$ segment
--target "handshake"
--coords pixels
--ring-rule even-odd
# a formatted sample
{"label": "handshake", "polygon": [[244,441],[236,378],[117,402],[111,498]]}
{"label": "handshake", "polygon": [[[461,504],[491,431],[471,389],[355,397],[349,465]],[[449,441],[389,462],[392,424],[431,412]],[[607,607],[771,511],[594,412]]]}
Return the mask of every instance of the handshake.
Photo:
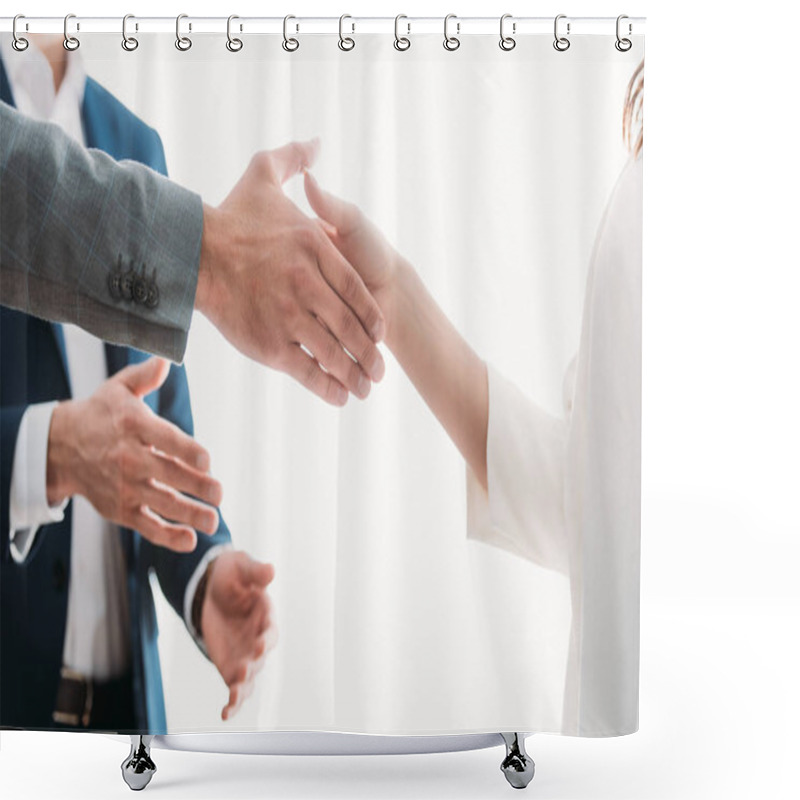
{"label": "handshake", "polygon": [[[202,250],[195,304],[237,349],[258,362],[286,372],[328,403],[344,406],[350,393],[366,399],[373,382],[381,380],[386,366],[376,344],[388,335],[387,319],[392,308],[390,288],[400,258],[357,208],[323,191],[308,171],[319,147],[314,140],[256,154],[242,177],[219,208],[205,207]],[[138,532],[153,543],[178,552],[191,552],[196,546],[196,532],[215,533],[223,488],[210,474],[210,456],[204,448],[178,426],[152,412],[143,399],[162,385],[170,371],[168,361],[153,358],[126,368],[106,380],[88,399],[61,402],[53,413],[48,442],[47,501],[54,507],[76,493],[86,497],[102,517]],[[307,217],[282,193],[283,182],[305,171],[305,191],[318,220]]]}

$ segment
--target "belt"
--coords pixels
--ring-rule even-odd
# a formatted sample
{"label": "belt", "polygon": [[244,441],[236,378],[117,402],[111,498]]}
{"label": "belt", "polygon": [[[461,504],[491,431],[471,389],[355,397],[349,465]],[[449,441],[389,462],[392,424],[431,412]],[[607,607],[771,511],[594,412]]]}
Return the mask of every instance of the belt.
{"label": "belt", "polygon": [[106,709],[124,686],[130,684],[130,673],[107,681],[98,681],[66,667],[62,667],[57,691],[55,708],[52,717],[55,722],[74,727],[89,727],[93,720],[93,709],[98,710]]}

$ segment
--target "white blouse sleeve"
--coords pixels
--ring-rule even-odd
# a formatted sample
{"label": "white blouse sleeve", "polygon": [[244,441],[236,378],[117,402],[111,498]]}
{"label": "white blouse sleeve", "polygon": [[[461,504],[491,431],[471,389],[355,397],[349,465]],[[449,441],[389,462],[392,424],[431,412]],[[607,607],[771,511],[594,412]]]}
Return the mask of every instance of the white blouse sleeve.
{"label": "white blouse sleeve", "polygon": [[568,574],[568,553],[564,509],[564,487],[567,423],[545,412],[522,393],[518,387],[487,364],[489,403],[487,444],[487,493],[471,470],[467,466],[467,537],[508,551],[545,567]]}

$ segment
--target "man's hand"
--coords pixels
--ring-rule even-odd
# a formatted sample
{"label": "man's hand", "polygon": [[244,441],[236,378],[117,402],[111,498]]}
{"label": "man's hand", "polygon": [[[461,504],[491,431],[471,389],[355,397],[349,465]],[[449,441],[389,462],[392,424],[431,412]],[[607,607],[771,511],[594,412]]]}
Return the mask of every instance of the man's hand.
{"label": "man's hand", "polygon": [[315,160],[317,142],[290,144],[280,149],[256,154],[240,180],[218,208],[205,206],[202,245],[195,305],[239,351],[256,361],[287,372],[307,388],[334,405],[345,404],[349,391],[364,399],[373,382],[382,379],[385,364],[375,344],[385,336],[384,321],[378,305],[355,270],[325,236],[318,224],[300,211],[283,193],[282,184]]}
{"label": "man's hand", "polygon": [[225,551],[215,558],[210,566],[211,571],[201,612],[201,633],[209,655],[229,689],[229,699],[222,711],[222,719],[227,720],[235,713],[252,691],[256,674],[260,669],[267,654],[277,642],[277,628],[271,617],[271,603],[265,590],[274,577],[274,566],[254,560],[243,551]]}
{"label": "man's hand", "polygon": [[210,460],[207,451],[178,427],[154,414],[141,398],[161,386],[169,371],[169,362],[152,357],[145,362],[127,367],[108,379],[86,400],[61,402],[53,411],[48,439],[47,500],[53,506],[74,494],[85,496],[101,516],[119,525],[136,530],[153,543],[180,552],[192,551],[196,545],[196,529],[213,535],[219,522],[215,507],[221,500],[221,485],[208,474]]}

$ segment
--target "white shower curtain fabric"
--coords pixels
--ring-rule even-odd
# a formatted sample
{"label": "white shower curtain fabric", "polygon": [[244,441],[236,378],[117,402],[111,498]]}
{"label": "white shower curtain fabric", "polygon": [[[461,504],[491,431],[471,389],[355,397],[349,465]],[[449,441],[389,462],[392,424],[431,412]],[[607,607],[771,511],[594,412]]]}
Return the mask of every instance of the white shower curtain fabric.
{"label": "white shower curtain fabric", "polygon": [[[414,35],[410,50],[398,52],[387,35],[358,34],[353,51],[341,52],[335,35],[307,35],[293,54],[282,50],[279,35],[246,35],[240,52],[228,52],[224,35],[197,35],[190,50],[178,53],[171,34],[147,34],[135,52],[123,52],[117,35],[87,34],[79,50],[86,72],[161,135],[171,178],[218,204],[256,152],[318,136],[321,148],[312,172],[322,187],[358,206],[414,269],[458,332],[488,366],[487,489],[481,483],[386,346],[386,375],[363,402],[352,397],[343,409],[329,407],[288,377],[240,356],[202,316],[195,314],[185,359],[197,438],[208,450],[224,491],[222,509],[236,547],[276,567],[270,594],[280,635],[239,712],[227,723],[218,718],[228,690],[153,582],[160,633],[159,650],[169,732],[308,730],[417,735],[520,730],[591,736],[625,735],[638,728],[642,158],[623,141],[622,123],[629,82],[644,56],[641,36],[627,53],[616,50],[612,35],[573,36],[569,51],[557,52],[551,36],[520,36],[513,51],[500,50],[497,36],[465,35],[457,52],[446,52],[440,35]],[[311,216],[301,177],[286,183],[286,194]]]}

